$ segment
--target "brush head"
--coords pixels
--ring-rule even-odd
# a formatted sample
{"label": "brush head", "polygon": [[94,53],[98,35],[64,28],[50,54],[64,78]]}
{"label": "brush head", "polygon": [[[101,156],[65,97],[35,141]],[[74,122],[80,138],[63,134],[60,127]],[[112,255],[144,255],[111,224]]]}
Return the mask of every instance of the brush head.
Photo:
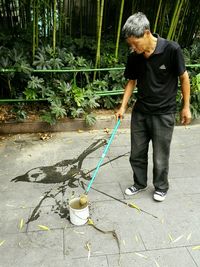
{"label": "brush head", "polygon": [[84,194],[80,196],[80,200],[79,201],[81,206],[82,206],[88,203],[88,199],[87,195]]}

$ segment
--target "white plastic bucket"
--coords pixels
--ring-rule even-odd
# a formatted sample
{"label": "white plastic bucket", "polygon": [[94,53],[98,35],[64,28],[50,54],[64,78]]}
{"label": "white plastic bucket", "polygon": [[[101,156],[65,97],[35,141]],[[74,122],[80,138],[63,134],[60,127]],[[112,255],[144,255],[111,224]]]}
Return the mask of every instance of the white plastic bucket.
{"label": "white plastic bucket", "polygon": [[89,212],[88,203],[82,206],[80,204],[80,198],[73,198],[69,203],[70,220],[72,224],[77,225],[84,225],[87,221],[89,216]]}

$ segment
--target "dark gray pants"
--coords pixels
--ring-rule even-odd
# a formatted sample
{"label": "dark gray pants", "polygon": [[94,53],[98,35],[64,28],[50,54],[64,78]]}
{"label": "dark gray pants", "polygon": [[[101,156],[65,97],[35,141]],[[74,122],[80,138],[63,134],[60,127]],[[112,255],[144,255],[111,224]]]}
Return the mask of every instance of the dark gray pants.
{"label": "dark gray pants", "polygon": [[148,151],[150,139],[152,141],[153,153],[153,184],[155,189],[163,192],[167,191],[169,187],[168,180],[169,159],[170,149],[170,145],[175,122],[175,115],[173,114],[155,115],[145,114],[138,112],[132,111],[131,128],[131,149],[130,162],[133,172],[134,186],[139,189],[147,187],[147,178],[148,156]]}

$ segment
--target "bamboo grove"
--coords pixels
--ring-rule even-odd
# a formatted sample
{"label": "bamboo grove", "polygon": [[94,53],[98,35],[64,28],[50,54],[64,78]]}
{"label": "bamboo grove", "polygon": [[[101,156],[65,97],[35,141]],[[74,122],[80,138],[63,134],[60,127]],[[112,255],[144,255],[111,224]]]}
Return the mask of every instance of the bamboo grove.
{"label": "bamboo grove", "polygon": [[[121,34],[121,29],[126,20],[131,14],[140,11],[146,14],[151,24],[151,30],[168,39],[178,41],[183,48],[186,59],[186,64],[198,64],[200,52],[199,38],[200,28],[200,0],[67,0],[0,0],[0,102],[5,100],[46,101],[45,108],[41,115],[42,120],[52,124],[58,119],[65,116],[74,118],[83,117],[90,126],[96,121],[91,111],[97,107],[109,109],[114,109],[122,100],[118,92],[122,92],[126,81],[124,77],[122,68],[126,62],[128,49]],[[198,69],[191,69],[190,73],[191,79],[191,109],[194,117],[199,116],[200,107],[199,78]],[[16,111],[20,120],[26,116],[20,101]],[[181,94],[177,99],[178,107],[181,107]],[[98,71],[99,67],[103,71]]]}
{"label": "bamboo grove", "polygon": [[49,44],[55,52],[55,46],[62,47],[64,39],[68,37],[75,38],[82,38],[86,36],[94,37],[96,41],[96,53],[95,68],[99,64],[101,41],[110,35],[115,45],[113,53],[118,59],[118,50],[120,39],[120,33],[122,25],[128,16],[135,12],[140,11],[144,12],[150,19],[152,31],[156,32],[166,38],[178,41],[182,47],[186,47],[190,45],[198,34],[200,23],[199,13],[200,11],[200,2],[197,0],[177,0],[173,1],[167,0],[156,0],[152,1],[148,0],[50,0],[0,0],[0,7],[1,35],[1,46],[9,39],[13,41],[19,39],[30,44],[33,57],[39,45]]}

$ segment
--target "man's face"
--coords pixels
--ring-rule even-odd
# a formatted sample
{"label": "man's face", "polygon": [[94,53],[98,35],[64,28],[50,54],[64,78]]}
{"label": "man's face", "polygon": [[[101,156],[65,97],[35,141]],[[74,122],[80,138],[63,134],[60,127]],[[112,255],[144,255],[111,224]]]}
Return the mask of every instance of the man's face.
{"label": "man's face", "polygon": [[147,41],[147,37],[146,32],[143,37],[138,38],[133,36],[127,38],[126,40],[128,45],[129,45],[130,49],[134,51],[138,54],[141,54],[145,52],[146,45]]}

